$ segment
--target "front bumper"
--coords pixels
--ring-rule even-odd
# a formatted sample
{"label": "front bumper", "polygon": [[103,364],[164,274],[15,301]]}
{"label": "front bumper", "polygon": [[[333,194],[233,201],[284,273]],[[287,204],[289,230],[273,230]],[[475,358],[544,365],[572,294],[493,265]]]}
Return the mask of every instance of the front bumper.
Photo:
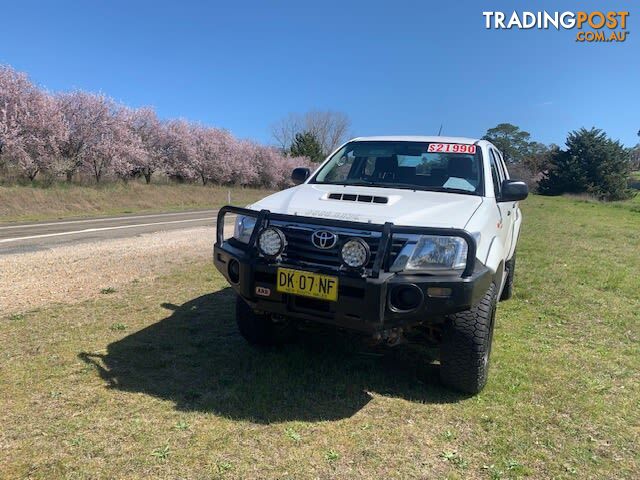
{"label": "front bumper", "polygon": [[[424,323],[436,323],[443,320],[444,315],[466,310],[479,301],[488,289],[493,279],[493,274],[487,267],[476,261],[469,275],[460,277],[379,272],[375,279],[321,267],[301,266],[269,261],[221,240],[214,247],[214,264],[240,296],[256,310],[306,320],[315,321],[365,333],[374,333],[393,328]],[[278,267],[295,268],[311,272],[337,276],[339,280],[338,302],[330,302],[281,293],[276,290],[276,273]],[[423,294],[419,306],[409,311],[401,311],[391,306],[390,296],[393,289],[402,285],[413,285]],[[430,287],[450,288],[451,294],[447,298],[430,297],[428,291]],[[239,272],[236,282],[229,273],[229,266],[233,259],[238,262]]]}

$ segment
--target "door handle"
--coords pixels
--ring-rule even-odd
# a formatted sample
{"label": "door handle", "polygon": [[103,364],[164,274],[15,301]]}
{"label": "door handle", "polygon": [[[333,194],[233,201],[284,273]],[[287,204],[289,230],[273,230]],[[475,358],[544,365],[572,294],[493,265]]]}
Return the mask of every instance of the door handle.
{"label": "door handle", "polygon": [[511,215],[511,211],[510,210],[507,212],[507,216],[510,216]]}

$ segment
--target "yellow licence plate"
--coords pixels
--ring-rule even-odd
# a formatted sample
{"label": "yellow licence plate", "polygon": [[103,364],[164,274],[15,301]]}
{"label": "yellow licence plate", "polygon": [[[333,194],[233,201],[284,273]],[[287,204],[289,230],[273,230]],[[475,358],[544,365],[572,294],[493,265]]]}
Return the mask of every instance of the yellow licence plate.
{"label": "yellow licence plate", "polygon": [[277,273],[277,292],[286,293],[310,297],[324,300],[337,301],[338,293],[338,277],[324,275],[303,271],[285,268],[278,268]]}

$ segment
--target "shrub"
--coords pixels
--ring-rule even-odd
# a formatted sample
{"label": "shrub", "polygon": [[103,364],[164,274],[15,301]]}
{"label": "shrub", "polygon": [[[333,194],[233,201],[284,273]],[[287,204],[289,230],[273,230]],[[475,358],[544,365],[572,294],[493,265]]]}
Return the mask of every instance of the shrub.
{"label": "shrub", "polygon": [[633,195],[628,186],[628,180],[630,171],[629,152],[619,142],[608,138],[603,131],[595,128],[589,130],[583,129],[569,133],[566,143],[566,150],[558,150],[552,155],[550,168],[544,175],[539,185],[540,193],[548,195],[557,195],[565,193],[586,193],[594,196],[602,200],[620,200],[629,198]]}

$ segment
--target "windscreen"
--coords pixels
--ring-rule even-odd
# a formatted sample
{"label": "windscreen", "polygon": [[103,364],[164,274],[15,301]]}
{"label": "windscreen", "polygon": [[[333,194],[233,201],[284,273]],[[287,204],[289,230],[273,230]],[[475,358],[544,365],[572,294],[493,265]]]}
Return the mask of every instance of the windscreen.
{"label": "windscreen", "polygon": [[333,155],[314,177],[311,183],[402,188],[482,195],[481,149],[473,145],[449,143],[438,143],[399,141],[368,141],[364,142],[350,142]]}

